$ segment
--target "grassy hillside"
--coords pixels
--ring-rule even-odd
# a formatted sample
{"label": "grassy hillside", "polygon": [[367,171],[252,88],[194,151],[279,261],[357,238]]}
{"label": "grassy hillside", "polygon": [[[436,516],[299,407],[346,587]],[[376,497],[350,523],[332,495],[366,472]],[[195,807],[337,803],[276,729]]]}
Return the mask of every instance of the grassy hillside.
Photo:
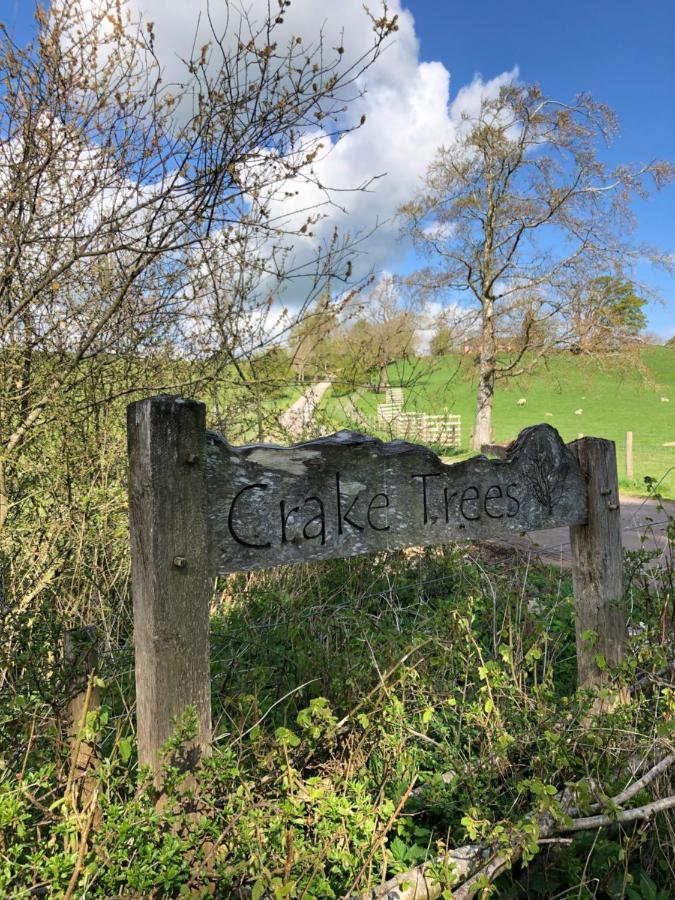
{"label": "grassy hillside", "polygon": [[[664,478],[662,488],[667,495],[675,496],[675,469],[666,474],[675,463],[675,447],[663,447],[666,442],[675,442],[675,354],[667,348],[655,347],[644,351],[639,358],[587,359],[561,353],[551,358],[531,376],[500,381],[496,389],[493,424],[495,441],[510,441],[526,426],[541,422],[550,422],[568,442],[581,434],[608,438],[616,441],[622,487],[627,491],[640,492],[645,490],[644,477]],[[463,446],[468,449],[475,407],[476,367],[472,359],[451,356],[438,359],[426,359],[414,364],[398,364],[390,367],[390,384],[405,386],[405,409],[439,413],[447,411],[461,415]],[[356,424],[363,428],[364,420],[375,421],[377,403],[383,398],[368,389],[345,395],[336,390],[327,402],[326,413],[337,422],[355,421],[355,408],[364,419]],[[633,431],[635,475],[630,483],[625,477],[625,437],[627,431]]]}

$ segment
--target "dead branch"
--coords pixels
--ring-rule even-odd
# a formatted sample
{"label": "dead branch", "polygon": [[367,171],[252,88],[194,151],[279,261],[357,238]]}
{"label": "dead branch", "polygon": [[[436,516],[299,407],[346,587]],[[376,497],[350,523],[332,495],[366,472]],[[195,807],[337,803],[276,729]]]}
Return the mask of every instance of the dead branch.
{"label": "dead branch", "polygon": [[[454,900],[468,900],[476,893],[478,882],[493,881],[520,858],[523,847],[517,844],[508,851],[497,852],[497,847],[486,845],[468,845],[450,851],[441,857],[398,875],[386,882],[360,895],[359,900],[433,900],[441,895],[443,886],[436,878],[439,868],[447,868],[462,884],[452,892]],[[648,821],[656,814],[675,807],[675,794],[629,810],[621,810],[614,813],[574,818],[568,825],[554,820],[548,812],[537,817],[541,842],[563,833],[570,833],[638,821]],[[617,806],[633,797],[675,763],[675,754],[668,754],[632,785],[610,799],[606,805]],[[571,793],[567,790],[556,797],[565,812],[571,809]],[[591,808],[601,808],[598,803]]]}
{"label": "dead branch", "polygon": [[623,824],[635,821],[651,819],[655,814],[675,807],[675,795],[670,796],[629,810],[622,810],[610,815],[598,815],[574,819],[570,825],[561,827],[559,831],[570,832],[589,830],[601,827],[605,827],[616,823]]}

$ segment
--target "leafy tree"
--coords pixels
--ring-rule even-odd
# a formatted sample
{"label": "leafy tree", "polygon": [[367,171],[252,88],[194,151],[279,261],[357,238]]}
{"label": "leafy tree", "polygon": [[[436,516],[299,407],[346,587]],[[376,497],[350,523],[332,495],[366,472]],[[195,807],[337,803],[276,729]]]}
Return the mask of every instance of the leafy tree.
{"label": "leafy tree", "polygon": [[[347,131],[345,104],[359,93],[357,79],[379,54],[384,39],[396,28],[395,18],[373,19],[372,45],[363,58],[347,61],[344,47],[329,49],[320,41],[276,40],[290,3],[279,0],[259,20],[229,4],[227,35],[215,33],[185,61],[180,83],[165,83],[155,54],[153,23],[128,20],[126,7],[115,0],[55,0],[46,10],[38,7],[36,39],[20,47],[0,25],[0,204],[2,208],[0,266],[0,339],[3,387],[0,402],[0,527],[5,519],[12,490],[3,480],[39,426],[63,417],[62,405],[98,370],[94,360],[146,359],[154,362],[134,368],[133,389],[195,391],[215,374],[203,372],[204,359],[233,361],[258,350],[269,337],[269,311],[293,264],[290,257],[294,240],[310,241],[316,210],[292,210],[296,180],[312,182],[328,198],[312,166],[323,146]],[[348,246],[337,236],[328,246],[316,246],[309,297],[347,270]],[[92,378],[90,403],[110,399],[110,386]],[[194,362],[177,377],[177,366],[156,364],[178,359]],[[274,214],[272,200],[286,201],[288,215]],[[129,383],[111,391],[129,392]]]}
{"label": "leafy tree", "polygon": [[574,338],[579,351],[589,351],[622,348],[628,341],[635,340],[646,327],[647,319],[644,310],[647,300],[638,293],[636,287],[630,280],[610,275],[603,275],[593,279],[579,289],[570,304],[570,311]]}
{"label": "leafy tree", "polygon": [[414,302],[406,304],[392,277],[388,276],[381,280],[360,305],[360,314],[352,324],[345,325],[339,339],[341,346],[339,353],[341,360],[340,367],[343,377],[351,378],[357,373],[376,377],[376,392],[382,392],[388,385],[388,368],[391,363],[414,357],[417,353],[419,320],[417,306]]}
{"label": "leafy tree", "polygon": [[454,348],[454,336],[452,330],[446,322],[441,320],[436,323],[435,330],[430,341],[430,352],[432,356],[444,356],[449,354]]}
{"label": "leafy tree", "polygon": [[[546,98],[537,86],[512,84],[501,89],[496,97],[483,98],[477,112],[464,115],[454,144],[440,148],[427,171],[423,191],[400,209],[404,229],[430,263],[415,279],[425,293],[465,293],[478,312],[480,331],[477,398],[473,445],[476,449],[489,440],[496,379],[524,373],[565,337],[565,286],[581,264],[596,275],[632,257],[630,201],[636,193],[643,194],[651,178],[658,186],[672,176],[671,166],[659,162],[640,168],[621,166],[611,170],[597,158],[597,141],[611,138],[618,129],[614,113],[585,94],[569,104]],[[498,355],[501,338],[513,334],[515,322],[520,339],[513,353]]]}
{"label": "leafy tree", "polygon": [[466,342],[475,338],[475,313],[456,307],[443,308],[431,321],[430,325],[433,330],[429,345],[429,349],[432,356],[445,356],[463,346]]}
{"label": "leafy tree", "polygon": [[[334,277],[346,280],[351,250],[342,236],[324,243],[310,235],[318,210],[293,208],[298,180],[314,185],[318,204],[330,199],[312,166],[319,153],[351,128],[345,110],[362,89],[361,77],[397,24],[389,15],[375,20],[369,50],[357,59],[348,46],[328,46],[318,34],[292,38],[284,26],[289,0],[257,5],[259,19],[238,2],[218,4],[227,27],[178,63],[177,78],[167,79],[155,54],[152,22],[129,20],[127,4],[118,0],[54,0],[37,8],[36,38],[22,46],[0,25],[0,529],[0,576],[2,588],[2,647],[0,677],[5,698],[43,696],[59,710],[58,643],[62,629],[82,622],[99,626],[105,641],[122,642],[130,629],[124,407],[139,394],[175,393],[212,399],[210,409],[232,441],[247,436],[275,414],[256,382],[275,383],[285,360],[264,352]],[[300,272],[291,255],[299,240],[307,248],[309,287],[303,294],[296,286],[293,318],[280,312],[280,292]],[[27,646],[36,664],[16,663]]]}
{"label": "leafy tree", "polygon": [[311,378],[324,376],[330,372],[332,357],[332,346],[338,324],[339,306],[329,294],[324,294],[313,303],[299,321],[294,324],[289,333],[289,343],[292,359],[292,366],[299,382],[304,382],[307,377]]}

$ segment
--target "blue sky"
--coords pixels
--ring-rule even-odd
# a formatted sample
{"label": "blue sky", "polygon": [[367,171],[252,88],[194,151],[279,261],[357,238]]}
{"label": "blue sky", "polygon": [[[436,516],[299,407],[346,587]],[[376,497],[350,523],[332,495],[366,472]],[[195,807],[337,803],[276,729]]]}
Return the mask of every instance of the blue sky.
{"label": "blue sky", "polygon": [[[413,13],[422,60],[441,60],[451,73],[451,93],[470,81],[477,71],[487,80],[518,65],[522,81],[539,83],[545,94],[564,101],[581,92],[590,92],[595,99],[609,105],[619,116],[622,132],[605,156],[611,162],[647,162],[656,158],[675,160],[675,3],[670,0],[646,0],[641,4],[619,0],[565,0],[561,2],[518,0],[514,3],[485,0],[481,3],[411,0],[405,5]],[[639,239],[675,253],[675,184],[663,192],[635,205]],[[675,335],[675,277],[645,265],[638,276],[660,290],[665,304],[649,306],[650,327],[665,336]]]}
{"label": "blue sky", "polygon": [[[370,94],[367,125],[346,148],[334,153],[326,175],[347,172],[357,181],[379,172],[389,173],[371,196],[356,197],[343,224],[370,229],[373,217],[389,222],[369,244],[368,264],[376,270],[408,268],[416,262],[397,243],[398,228],[393,217],[397,205],[412,195],[435,146],[452,133],[451,103],[481,74],[480,89],[518,67],[521,82],[538,82],[546,95],[565,101],[585,90],[615,110],[621,122],[621,134],[605,155],[608,162],[645,162],[658,158],[675,159],[675,2],[648,0],[640,6],[621,0],[567,0],[563,2],[443,2],[439,0],[390,0],[390,8],[402,7],[401,26],[396,45],[385,57]],[[321,0],[293,0],[289,17],[296,34],[323,26],[344,27],[347,35],[364,33],[362,0],[341,0],[330,4]],[[635,204],[639,240],[675,253],[675,184],[660,194]],[[203,0],[127,0],[154,20],[167,57],[175,57],[180,42],[190,30],[185,23]],[[644,264],[636,275],[661,292],[664,303],[649,305],[650,327],[664,338],[675,333],[675,277]],[[1,16],[20,41],[32,32],[33,0],[0,0]],[[245,6],[258,4],[258,0],[246,0]],[[218,0],[211,0],[211,9],[218,7]]]}

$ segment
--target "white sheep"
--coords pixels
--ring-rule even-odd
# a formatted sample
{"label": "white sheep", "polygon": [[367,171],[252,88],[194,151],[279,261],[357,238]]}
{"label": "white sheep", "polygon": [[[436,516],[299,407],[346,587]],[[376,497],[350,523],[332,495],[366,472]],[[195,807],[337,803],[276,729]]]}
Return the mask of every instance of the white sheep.
{"label": "white sheep", "polygon": [[523,406],[526,404],[526,400],[525,398],[521,398],[517,400],[517,405],[519,406]]}
{"label": "white sheep", "polygon": [[584,409],[580,408],[576,410],[575,411],[575,415],[579,416],[583,414],[583,410]]}
{"label": "white sheep", "polygon": [[660,397],[660,401],[663,403],[667,403],[671,401],[670,400],[668,397],[661,396],[663,397]]}

